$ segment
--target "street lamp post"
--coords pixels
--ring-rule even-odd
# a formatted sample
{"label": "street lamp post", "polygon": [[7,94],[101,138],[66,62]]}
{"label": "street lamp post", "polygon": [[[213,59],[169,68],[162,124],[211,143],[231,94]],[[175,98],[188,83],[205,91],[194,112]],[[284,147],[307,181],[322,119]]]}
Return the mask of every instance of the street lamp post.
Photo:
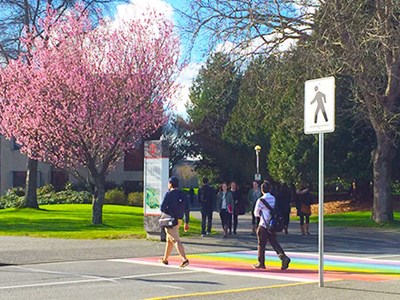
{"label": "street lamp post", "polygon": [[261,179],[261,175],[259,171],[259,154],[261,150],[261,146],[260,145],[256,145],[254,148],[256,155],[256,169],[257,173],[255,175],[255,180],[260,181]]}

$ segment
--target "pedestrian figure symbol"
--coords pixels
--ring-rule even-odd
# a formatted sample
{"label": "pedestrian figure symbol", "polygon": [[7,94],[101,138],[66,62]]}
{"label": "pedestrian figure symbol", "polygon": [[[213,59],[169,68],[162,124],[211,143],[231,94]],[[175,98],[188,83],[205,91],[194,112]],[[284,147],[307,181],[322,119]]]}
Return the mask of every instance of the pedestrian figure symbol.
{"label": "pedestrian figure symbol", "polygon": [[333,132],[335,128],[335,77],[329,77],[307,80],[304,87],[304,133],[307,134],[324,133]]}
{"label": "pedestrian figure symbol", "polygon": [[314,123],[317,123],[319,111],[321,111],[325,120],[325,122],[328,122],[328,119],[325,108],[324,103],[326,103],[326,95],[318,90],[318,86],[315,86],[314,89],[316,93],[313,100],[312,100],[310,104],[312,104],[315,102],[317,102],[317,107],[315,113],[314,119]]}

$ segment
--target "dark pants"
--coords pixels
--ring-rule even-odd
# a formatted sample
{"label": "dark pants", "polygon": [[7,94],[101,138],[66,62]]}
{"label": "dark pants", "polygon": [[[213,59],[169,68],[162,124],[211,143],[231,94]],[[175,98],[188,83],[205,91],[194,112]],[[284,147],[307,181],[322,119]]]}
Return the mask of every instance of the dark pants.
{"label": "dark pants", "polygon": [[265,266],[265,248],[267,244],[268,241],[277,254],[281,256],[285,254],[282,248],[278,242],[276,233],[272,233],[264,227],[262,226],[258,226],[257,230],[258,244],[258,260],[260,265]]}
{"label": "dark pants", "polygon": [[288,226],[290,221],[290,211],[289,213],[285,213],[283,214],[284,220],[284,225]]}
{"label": "dark pants", "polygon": [[300,219],[300,225],[304,225],[304,223],[309,224],[310,215],[306,215],[302,213],[300,215],[299,213]]}
{"label": "dark pants", "polygon": [[212,223],[212,219],[213,213],[212,209],[211,211],[206,210],[208,211],[201,211],[202,219],[201,225],[202,229],[202,234],[206,234],[206,232],[211,233]]}
{"label": "dark pants", "polygon": [[226,210],[221,210],[220,213],[220,215],[222,226],[224,229],[228,229],[229,223],[229,219],[232,220],[232,215]]}
{"label": "dark pants", "polygon": [[236,233],[238,224],[238,214],[234,213],[233,216],[233,232]]}
{"label": "dark pants", "polygon": [[231,234],[232,230],[232,224],[233,224],[232,220],[233,214],[229,214],[230,216],[228,218],[228,225],[227,223],[229,234]]}

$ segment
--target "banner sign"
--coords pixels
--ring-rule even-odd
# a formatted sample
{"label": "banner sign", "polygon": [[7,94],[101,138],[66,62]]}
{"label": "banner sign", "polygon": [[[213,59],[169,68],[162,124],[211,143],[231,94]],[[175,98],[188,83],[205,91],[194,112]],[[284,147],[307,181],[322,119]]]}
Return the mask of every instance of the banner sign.
{"label": "banner sign", "polygon": [[146,141],[144,147],[144,215],[147,216],[151,215],[156,216],[160,216],[160,207],[164,196],[167,191],[168,187],[169,163],[169,158],[168,145],[167,141],[154,140],[152,141]]}

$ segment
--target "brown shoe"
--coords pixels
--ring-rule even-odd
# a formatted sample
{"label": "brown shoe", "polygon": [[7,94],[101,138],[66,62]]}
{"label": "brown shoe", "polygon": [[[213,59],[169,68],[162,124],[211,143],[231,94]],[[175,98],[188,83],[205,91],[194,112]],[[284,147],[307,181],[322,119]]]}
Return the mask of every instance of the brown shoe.
{"label": "brown shoe", "polygon": [[265,265],[263,265],[259,263],[252,266],[254,267],[252,268],[257,269],[266,269]]}
{"label": "brown shoe", "polygon": [[189,260],[187,259],[181,263],[180,266],[182,268],[187,267],[185,266],[189,265]]}
{"label": "brown shoe", "polygon": [[161,259],[158,261],[164,264],[164,265],[168,265],[169,264],[168,260]]}

